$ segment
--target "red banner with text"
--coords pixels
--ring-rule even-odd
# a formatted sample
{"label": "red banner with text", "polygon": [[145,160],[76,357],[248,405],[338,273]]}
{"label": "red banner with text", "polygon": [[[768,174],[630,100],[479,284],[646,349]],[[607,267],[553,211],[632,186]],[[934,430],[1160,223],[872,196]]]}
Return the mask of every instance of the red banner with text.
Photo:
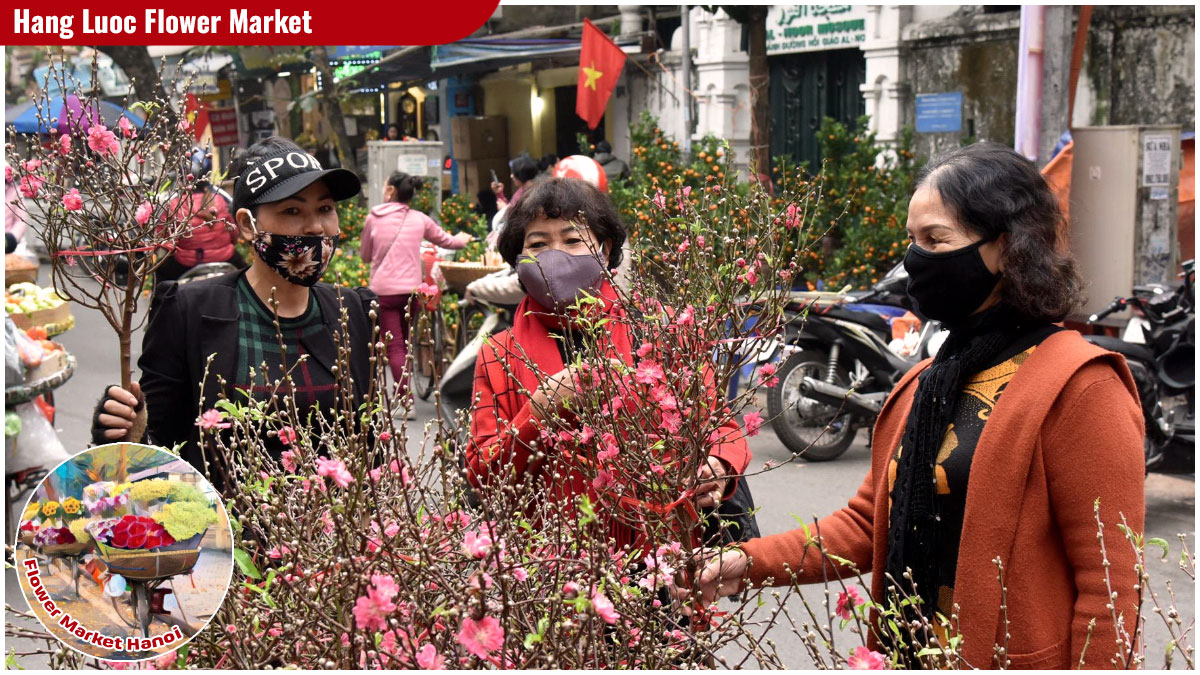
{"label": "red banner with text", "polygon": [[[385,10],[379,5],[362,5],[356,8],[336,3],[244,1],[195,3],[163,3],[156,7],[137,7],[126,1],[92,0],[79,5],[9,4],[4,16],[2,42],[7,45],[285,45],[344,44],[348,38],[362,44],[432,45],[449,43],[467,37],[486,22],[499,4],[498,0],[460,0],[451,7],[444,3],[426,2],[402,3]],[[398,20],[380,20],[379,11]]]}

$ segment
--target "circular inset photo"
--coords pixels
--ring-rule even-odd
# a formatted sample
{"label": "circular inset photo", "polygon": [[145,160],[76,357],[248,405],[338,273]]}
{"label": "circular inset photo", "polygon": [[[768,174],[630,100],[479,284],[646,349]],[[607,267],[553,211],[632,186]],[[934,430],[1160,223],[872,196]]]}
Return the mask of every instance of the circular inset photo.
{"label": "circular inset photo", "polygon": [[22,511],[15,548],[17,574],[27,602],[44,626],[67,646],[91,656],[118,661],[146,660],[179,648],[206,625],[222,603],[231,581],[234,562],[231,527],[217,491],[189,463],[161,448],[135,444],[111,444],[92,448],[62,463],[44,479]]}

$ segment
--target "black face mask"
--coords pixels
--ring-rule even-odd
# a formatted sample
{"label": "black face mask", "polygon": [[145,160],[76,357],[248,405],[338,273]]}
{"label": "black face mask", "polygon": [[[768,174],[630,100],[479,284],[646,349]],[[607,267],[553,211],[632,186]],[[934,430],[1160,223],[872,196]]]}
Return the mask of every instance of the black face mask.
{"label": "black face mask", "polygon": [[909,275],[907,293],[924,316],[948,324],[959,322],[971,315],[989,297],[1002,275],[991,273],[983,260],[978,248],[996,238],[990,237],[959,249],[943,253],[932,253],[911,244],[904,259],[904,265]]}

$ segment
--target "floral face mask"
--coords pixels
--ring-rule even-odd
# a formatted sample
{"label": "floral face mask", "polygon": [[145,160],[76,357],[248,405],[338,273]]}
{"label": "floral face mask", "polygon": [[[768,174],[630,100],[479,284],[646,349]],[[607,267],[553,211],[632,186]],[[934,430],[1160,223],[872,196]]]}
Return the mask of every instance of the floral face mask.
{"label": "floral face mask", "polygon": [[287,235],[257,231],[256,219],[251,214],[250,219],[255,232],[252,242],[253,248],[260,259],[289,282],[309,288],[319,281],[330,262],[334,251],[340,240],[340,235]]}

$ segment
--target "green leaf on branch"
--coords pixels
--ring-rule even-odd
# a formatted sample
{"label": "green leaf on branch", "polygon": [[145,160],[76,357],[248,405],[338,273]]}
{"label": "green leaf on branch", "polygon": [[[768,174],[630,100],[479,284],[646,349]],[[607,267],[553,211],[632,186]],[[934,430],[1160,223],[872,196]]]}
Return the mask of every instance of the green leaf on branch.
{"label": "green leaf on branch", "polygon": [[1155,546],[1161,548],[1162,552],[1161,560],[1166,560],[1169,550],[1168,542],[1161,538],[1155,537],[1146,541],[1146,547]]}
{"label": "green leaf on branch", "polygon": [[238,567],[244,575],[257,580],[263,578],[255,564],[250,554],[241,548],[234,548],[234,557]]}

